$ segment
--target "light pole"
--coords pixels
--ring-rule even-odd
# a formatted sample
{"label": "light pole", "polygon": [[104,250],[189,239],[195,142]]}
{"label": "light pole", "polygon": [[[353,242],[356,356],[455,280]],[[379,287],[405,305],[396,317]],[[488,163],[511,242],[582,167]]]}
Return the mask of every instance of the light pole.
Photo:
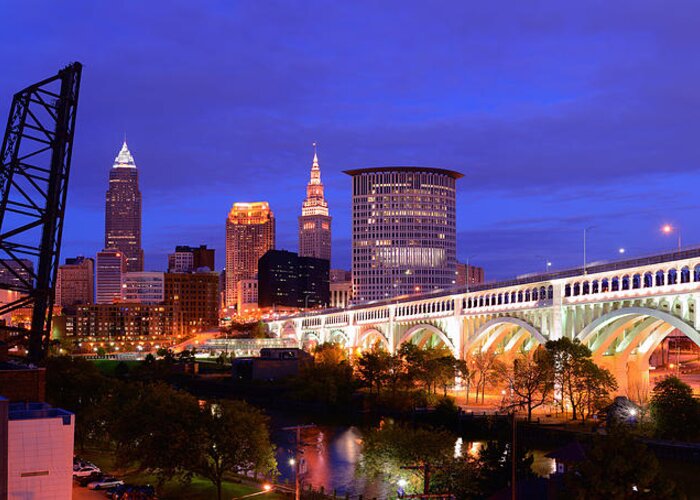
{"label": "light pole", "polygon": [[677,237],[678,252],[682,251],[681,250],[681,242],[682,244],[681,235],[681,230],[679,227],[675,227],[670,224],[664,224],[661,229],[662,233],[669,235],[676,231],[677,233],[678,239]]}
{"label": "light pole", "polygon": [[543,259],[542,260],[544,264],[544,271],[545,273],[549,272],[550,269],[552,265],[552,262],[545,256],[541,255],[537,255],[534,257],[541,259]]}
{"label": "light pole", "polygon": [[470,265],[469,263],[471,258],[472,258],[478,255],[474,254],[473,254],[466,257],[466,292],[469,292],[470,278]]}

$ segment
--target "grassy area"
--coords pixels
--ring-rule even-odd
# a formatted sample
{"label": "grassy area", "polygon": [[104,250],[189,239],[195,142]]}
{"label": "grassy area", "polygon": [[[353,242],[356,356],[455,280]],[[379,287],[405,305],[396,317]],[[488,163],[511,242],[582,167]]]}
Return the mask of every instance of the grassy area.
{"label": "grassy area", "polygon": [[114,376],[114,371],[116,367],[119,363],[123,363],[131,370],[135,368],[140,365],[143,361],[135,360],[127,360],[105,359],[97,359],[95,360],[91,360],[95,365],[104,375],[109,376]]}
{"label": "grassy area", "polygon": [[[113,474],[126,482],[139,485],[150,484],[155,485],[156,481],[153,475],[133,470],[124,470],[116,466],[114,453],[110,451],[96,448],[88,448],[83,452],[79,453],[80,457],[94,463],[103,470]],[[167,482],[159,492],[159,498],[166,500],[172,500],[185,498],[193,500],[208,500],[216,498],[216,489],[210,481],[199,476],[193,476],[191,483],[183,484],[175,480]],[[225,481],[222,490],[222,498],[230,499],[261,491],[261,486],[249,480],[243,482]],[[274,493],[264,495],[267,500],[287,498],[282,495]]]}

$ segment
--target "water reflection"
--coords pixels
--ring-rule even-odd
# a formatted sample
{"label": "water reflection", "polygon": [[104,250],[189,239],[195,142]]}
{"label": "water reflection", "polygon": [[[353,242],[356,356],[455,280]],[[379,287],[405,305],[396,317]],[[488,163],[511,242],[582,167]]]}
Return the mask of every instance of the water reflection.
{"label": "water reflection", "polygon": [[[345,427],[320,426],[312,428],[303,429],[301,433],[302,451],[300,464],[302,484],[306,488],[310,484],[317,490],[322,487],[329,494],[336,492],[338,496],[353,495],[363,495],[369,498],[380,498],[394,497],[396,486],[379,480],[360,477],[356,472],[362,459],[363,439],[362,431],[355,426]],[[278,446],[277,458],[282,480],[294,484],[294,466],[289,463],[294,456],[295,444],[295,433],[277,433],[273,436]],[[467,441],[461,437],[456,437],[454,445],[454,454],[456,458],[466,456],[477,458],[486,445],[485,441]],[[533,451],[534,458],[533,471],[540,476],[547,476],[553,472],[554,461],[545,457],[545,451]]]}

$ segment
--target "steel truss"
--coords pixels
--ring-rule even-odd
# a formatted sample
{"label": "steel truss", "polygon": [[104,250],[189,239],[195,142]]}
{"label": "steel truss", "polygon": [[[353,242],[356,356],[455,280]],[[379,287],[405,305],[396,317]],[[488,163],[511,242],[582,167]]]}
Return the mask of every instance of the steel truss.
{"label": "steel truss", "polygon": [[[15,298],[0,307],[0,316],[22,308],[33,307],[29,331],[20,327],[4,327],[18,336],[28,335],[29,359],[34,362],[42,360],[46,352],[51,332],[51,320],[62,233],[82,65],[77,61],[60,70],[58,74],[25,88],[14,95],[0,155],[0,257],[0,269],[4,269],[12,281],[0,284],[0,288],[17,293]],[[37,264],[36,269],[31,265],[35,260]]]}

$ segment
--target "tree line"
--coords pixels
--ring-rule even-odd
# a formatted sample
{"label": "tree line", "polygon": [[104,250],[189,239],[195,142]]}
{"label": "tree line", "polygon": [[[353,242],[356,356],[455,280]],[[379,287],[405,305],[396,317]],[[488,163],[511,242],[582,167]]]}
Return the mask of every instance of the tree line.
{"label": "tree line", "polygon": [[165,382],[141,380],[126,381],[104,376],[94,364],[81,358],[51,357],[46,360],[47,401],[56,406],[72,411],[76,416],[76,445],[83,450],[87,444],[113,450],[119,467],[134,467],[155,475],[159,487],[173,478],[187,483],[195,474],[210,480],[217,490],[220,500],[223,480],[229,475],[251,473],[256,476],[273,477],[278,473],[273,446],[270,439],[268,418],[259,410],[242,401],[221,401],[201,402],[189,393],[175,389]]}

